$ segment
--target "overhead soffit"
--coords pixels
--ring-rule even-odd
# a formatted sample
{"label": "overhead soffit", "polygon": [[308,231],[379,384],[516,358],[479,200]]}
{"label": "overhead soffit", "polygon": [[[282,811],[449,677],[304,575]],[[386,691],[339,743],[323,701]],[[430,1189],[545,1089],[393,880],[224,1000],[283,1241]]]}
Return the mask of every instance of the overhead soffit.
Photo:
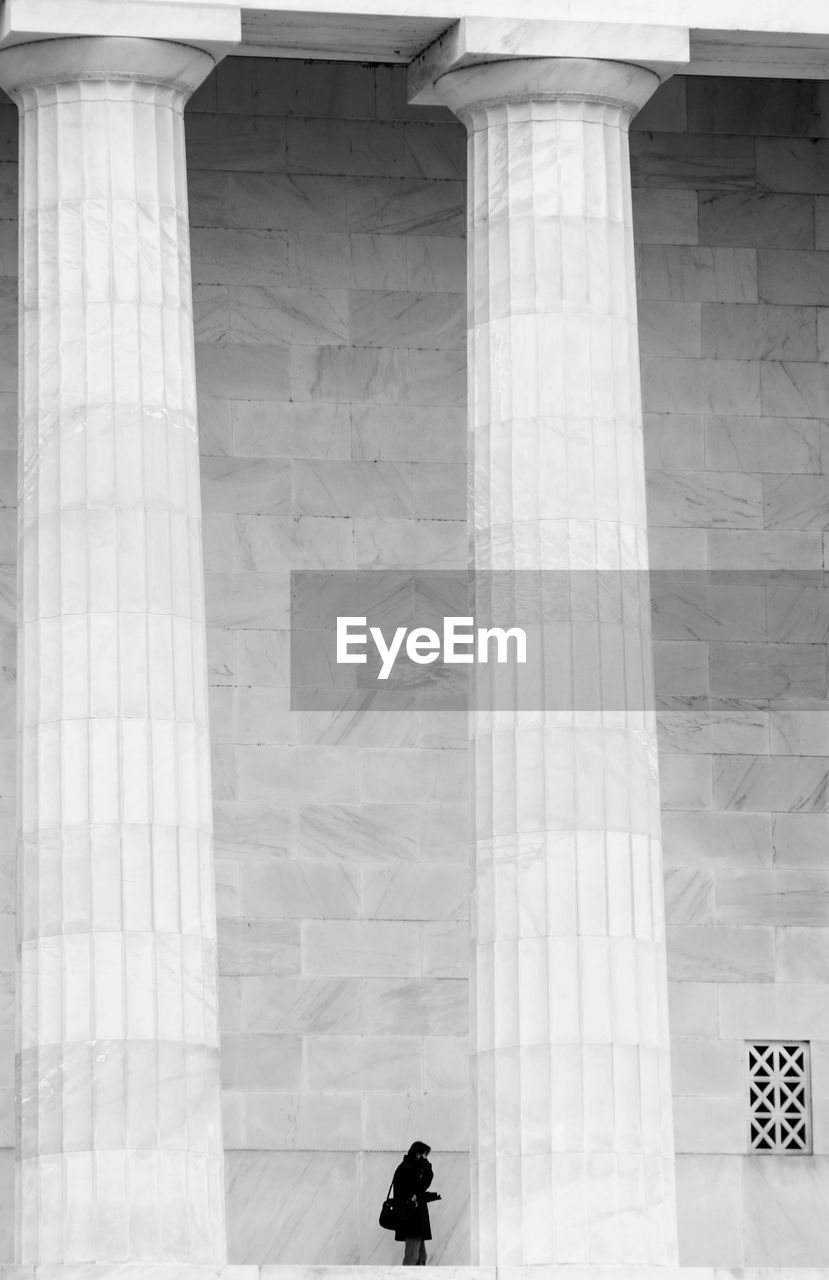
{"label": "overhead soffit", "polygon": [[[233,50],[236,55],[408,64],[453,24],[452,7],[442,4],[446,16],[342,13],[252,9],[242,9],[242,44]],[[829,78],[829,33],[691,29],[691,61],[683,70],[683,74],[808,78]]]}

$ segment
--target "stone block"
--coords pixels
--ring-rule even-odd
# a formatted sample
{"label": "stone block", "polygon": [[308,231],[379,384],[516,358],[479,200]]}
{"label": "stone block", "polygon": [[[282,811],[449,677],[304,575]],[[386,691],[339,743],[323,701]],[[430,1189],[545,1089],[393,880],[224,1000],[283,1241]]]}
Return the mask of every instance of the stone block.
{"label": "stone block", "polygon": [[361,803],[350,805],[302,805],[299,811],[298,855],[318,859],[344,860],[350,862],[375,862],[408,860],[418,856],[417,810],[414,805],[372,804]]}
{"label": "stone block", "polygon": [[735,1153],[742,1154],[745,1150],[748,1124],[744,1097],[675,1097],[673,1102],[675,1145],[677,1154],[693,1153],[702,1154]]}
{"label": "stone block", "polygon": [[746,1040],[787,1039],[798,1040],[829,1039],[829,1010],[825,996],[825,986],[819,983],[783,984],[753,982],[725,984],[718,989],[720,1035],[725,1039],[733,1038]]}
{"label": "stone block", "polygon": [[[351,978],[308,978],[292,975],[253,975],[239,977],[239,1017],[241,1029],[254,1033],[277,1033],[293,1036],[306,1036],[314,1034],[358,1034],[361,1027],[364,981]],[[389,982],[382,982],[383,990],[393,985]]]}
{"label": "stone block", "polygon": [[414,977],[420,974],[420,951],[418,926],[414,923],[390,923],[382,921],[363,921],[355,919],[346,921],[334,920],[306,920],[302,927],[302,955],[303,973],[310,976]]}
{"label": "stone block", "polygon": [[206,227],[193,229],[191,233],[191,254],[193,279],[196,284],[241,284],[276,285],[288,283],[288,258],[287,235],[284,231],[253,230],[249,231]]}
{"label": "stone block", "polygon": [[672,1036],[702,1037],[710,1040],[715,1039],[718,1033],[718,1014],[717,987],[707,982],[680,981],[668,983],[670,1027]]}
{"label": "stone block", "polygon": [[746,699],[789,697],[820,698],[826,686],[826,654],[824,645],[788,643],[779,644],[711,643],[710,650],[711,692],[722,697]]}
{"label": "stone block", "polygon": [[245,1114],[245,1145],[248,1150],[299,1151],[355,1151],[361,1148],[361,1101],[359,1096],[343,1094],[319,1095],[280,1092],[249,1092],[244,1096]]}
{"label": "stone block", "polygon": [[748,704],[739,704],[722,710],[688,711],[682,709],[657,711],[657,723],[660,749],[675,752],[722,754],[736,753],[743,754],[761,753],[769,748],[769,735],[767,713]]}
{"label": "stone block", "polygon": [[263,115],[358,119],[373,119],[375,115],[376,91],[376,69],[359,63],[262,58],[229,57],[221,63],[216,72],[218,110],[221,114],[242,112]]}
{"label": "stone block", "polygon": [[200,452],[202,456],[217,455],[225,455],[233,453],[230,424],[230,407],[229,402],[210,395],[205,391],[199,395],[198,422]]}
{"label": "stone block", "polygon": [[451,802],[456,796],[463,793],[468,781],[468,760],[466,751],[420,748],[412,750],[363,751],[360,760],[360,790],[362,799],[371,803],[409,803],[429,805]]}
{"label": "stone block", "polygon": [[[469,944],[469,927],[467,923],[446,923],[440,921],[425,923],[421,927],[421,971],[424,977],[466,979],[470,969]],[[468,904],[464,905],[464,913],[468,913]]]}
{"label": "stone block", "polygon": [[411,468],[412,500],[413,513],[421,519],[447,520],[464,520],[467,503],[467,469],[465,465],[414,463]]}
{"label": "stone block", "polygon": [[298,745],[294,746],[241,746],[235,750],[238,775],[238,799],[256,803],[293,804],[311,801],[354,802],[358,795],[358,755],[353,749],[322,746]]}
{"label": "stone block", "polygon": [[209,342],[196,345],[196,370],[200,393],[232,400],[288,400],[291,395],[291,369],[290,352],[287,347],[262,345],[248,346],[237,343],[222,347]]}
{"label": "stone block", "polygon": [[631,124],[632,131],[685,132],[687,128],[686,91],[687,78],[680,75],[671,78],[659,86],[655,93],[633,118]]}
{"label": "stone block", "polygon": [[356,1264],[358,1260],[359,1203],[356,1153],[314,1152],[228,1151],[226,1155],[229,1237],[229,1255],[235,1262],[276,1263]]}
{"label": "stone block", "polygon": [[698,471],[705,469],[704,452],[703,419],[701,415],[647,414],[643,418],[646,467],[651,469],[668,472]]}
{"label": "stone block", "polygon": [[434,409],[424,407],[355,405],[353,411],[352,447],[354,459],[370,461],[395,461],[428,462],[438,465],[465,465],[466,441],[465,413],[461,410],[448,408]]}
{"label": "stone block", "polygon": [[[632,132],[630,142],[632,183],[636,187],[664,187],[702,189],[751,189],[755,182],[755,158],[752,140],[748,138],[699,134],[669,134]],[[797,187],[776,187],[783,190],[798,190]]]}
{"label": "stone block", "polygon": [[222,1082],[224,1086],[245,1091],[274,1089],[278,1083],[280,1089],[300,1089],[302,1070],[302,1043],[300,1039],[286,1035],[232,1034],[222,1036],[221,1051]]}
{"label": "stone block", "polygon": [[349,326],[347,293],[343,290],[287,289],[276,286],[234,285],[229,286],[230,340],[248,346],[266,345],[275,346],[292,344],[310,346],[339,345],[347,342]]}
{"label": "stone block", "polygon": [[678,811],[662,813],[663,855],[666,866],[677,865],[710,865],[759,866],[772,864],[771,817],[763,814],[747,814],[728,812]]}
{"label": "stone block", "polygon": [[661,754],[659,763],[661,800],[664,809],[712,809],[712,757],[708,755]]}
{"label": "stone block", "polygon": [[829,175],[827,171],[827,160],[829,156],[829,141],[821,139],[814,140],[800,137],[774,138],[760,138],[756,142],[756,175],[758,187],[766,190],[790,193],[821,194],[829,193]]}
{"label": "stone block", "polygon": [[297,515],[325,517],[350,516],[365,518],[405,518],[413,515],[413,504],[410,469],[397,463],[324,460],[297,460],[294,466],[294,510]]}
{"label": "stone block", "polygon": [[463,1092],[468,1088],[469,1078],[469,1045],[465,1036],[436,1036],[427,1038],[424,1042],[424,1086],[427,1092]]}
{"label": "stone block", "polygon": [[194,336],[197,343],[202,344],[208,343],[223,344],[229,341],[230,321],[227,286],[211,284],[194,284],[193,289],[193,314]]}
{"label": "stone block", "polygon": [[780,813],[772,816],[772,845],[775,865],[783,867],[821,867],[825,864],[826,850],[829,845],[829,815],[818,813]]}
{"label": "stone block", "polygon": [[692,245],[670,245],[647,243],[639,246],[636,256],[638,290],[639,298],[674,300],[687,302],[726,301],[750,303],[758,300],[757,275],[757,250],[741,248],[711,248]]}
{"label": "stone block", "polygon": [[764,571],[785,570],[812,570],[822,568],[822,544],[818,532],[766,532],[731,530],[711,530],[708,535],[709,569],[714,570],[735,570],[744,569]]}
{"label": "stone block", "polygon": [[237,571],[231,573],[223,572],[205,574],[206,604],[208,625],[216,628],[277,629],[287,631],[290,616],[287,573],[257,573]]}
{"label": "stone block", "polygon": [[[200,171],[190,171],[187,180],[190,228],[222,228],[228,225],[228,202],[229,198],[228,175],[222,172]],[[2,210],[4,197],[3,186],[3,165],[0,169],[0,210]]]}
{"label": "stone block", "polygon": [[699,570],[707,568],[707,531],[699,529],[659,529],[648,527],[648,547],[650,568],[657,570]]}
{"label": "stone block", "polygon": [[667,866],[664,872],[665,917],[668,924],[689,925],[700,925],[713,921],[714,883],[713,875],[708,871],[680,866]]}
{"label": "stone block", "polygon": [[746,1159],[743,1163],[743,1211],[746,1266],[805,1267],[825,1266],[829,1257],[829,1219],[823,1210],[829,1182],[829,1156],[814,1156],[810,1159],[796,1159],[770,1155],[761,1159]]}
{"label": "stone block", "polygon": [[377,711],[365,710],[361,707],[342,710],[301,712],[297,717],[299,724],[299,740],[305,743],[322,743],[372,747],[401,747],[416,746],[420,744],[416,719],[407,711]]}
{"label": "stone block", "polygon": [[465,183],[458,181],[435,182],[417,178],[374,178],[359,180],[349,179],[347,229],[351,232],[415,235],[461,236],[465,229]]}
{"label": "stone block", "polygon": [[[284,567],[294,570],[345,570],[354,568],[353,523],[349,518],[318,519],[314,517],[256,515],[239,515],[234,523],[231,543],[239,567],[244,570],[264,571],[274,566]],[[277,707],[272,695],[258,707],[258,720],[263,725],[276,710],[287,712],[287,708]],[[264,735],[240,737],[239,741],[268,741],[268,731]],[[250,728],[247,733],[258,733],[258,729]],[[274,729],[279,722],[278,718],[271,723]],[[252,714],[256,715],[257,707],[251,707]],[[280,735],[279,741],[291,740]]]}
{"label": "stone block", "polygon": [[781,811],[820,812],[825,810],[829,783],[829,761],[813,757],[714,756],[714,796],[717,808],[756,812]]}
{"label": "stone block", "polygon": [[[705,419],[705,466],[713,471],[815,473],[821,470],[821,444],[819,424],[808,419],[752,417],[748,418],[711,416]],[[781,477],[777,483],[786,483]]]}
{"label": "stone block", "polygon": [[347,179],[341,177],[298,174],[243,173],[229,175],[227,179],[227,219],[225,225],[233,228],[295,230],[313,232],[343,232],[347,230],[346,219]]}
{"label": "stone block", "polygon": [[715,878],[716,923],[702,927],[668,923],[668,967],[670,980],[681,982],[738,982],[774,980],[774,932],[772,928],[752,927],[731,927],[723,923],[719,910],[719,888],[721,877],[730,873],[718,871]]}
{"label": "stone block", "polygon": [[440,180],[467,180],[467,156],[466,133],[460,123],[449,125],[431,122],[410,122],[404,126],[405,148],[405,176]]}
{"label": "stone block", "polygon": [[679,1250],[682,1268],[710,1265],[741,1268],[743,1261],[741,1178],[741,1160],[738,1156],[720,1155],[688,1155],[679,1156],[676,1167]]}
{"label": "stone block", "polygon": [[252,627],[237,636],[238,684],[254,686],[287,686],[289,682],[290,638],[287,629],[276,629],[258,630]]}
{"label": "stone block", "polygon": [[458,348],[445,351],[435,351],[411,349],[406,353],[408,375],[403,390],[403,402],[411,404],[456,407],[465,407],[467,392],[466,365],[466,353],[464,349]]}
{"label": "stone block", "polygon": [[448,865],[421,863],[410,866],[363,866],[360,875],[360,914],[364,919],[389,920],[465,920],[468,914],[468,873],[465,867]]}
{"label": "stone block", "polygon": [[360,889],[358,871],[343,862],[314,863],[308,860],[272,859],[266,863],[252,862],[243,863],[240,870],[243,915],[248,919],[297,921],[315,919],[348,919],[360,916]]}
{"label": "stone block", "polygon": [[762,249],[758,254],[758,296],[763,303],[825,306],[829,300],[829,253],[824,252]]}
{"label": "stone block", "polygon": [[263,974],[294,974],[299,972],[300,958],[299,924],[295,921],[282,919],[277,920],[244,918],[236,920],[221,919],[218,928],[219,968],[222,975]]}
{"label": "stone block", "polygon": [[693,76],[688,79],[688,113],[689,127],[698,132],[731,133],[765,136],[802,137],[825,137],[828,131],[826,84],[822,82],[796,79],[773,79],[762,77]]}
{"label": "stone block", "polygon": [[663,244],[678,245],[698,243],[698,201],[696,191],[651,188],[633,190],[633,216],[634,238],[637,244]]}
{"label": "stone block", "polygon": [[348,331],[351,344],[358,347],[376,347],[434,349],[440,351],[463,345],[466,340],[466,301],[463,293],[432,292],[419,294],[413,292],[356,290],[348,294]]}
{"label": "stone block", "polygon": [[640,349],[643,354],[662,356],[698,356],[702,354],[700,331],[700,304],[671,300],[643,299],[638,308],[638,328]]}
{"label": "stone block", "polygon": [[351,417],[349,406],[342,404],[295,404],[248,401],[234,401],[231,407],[233,451],[236,455],[260,459],[272,457],[293,458],[348,458],[351,450]]}
{"label": "stone block", "polygon": [[[295,288],[398,290],[406,289],[408,282],[407,242],[405,238],[377,235],[350,235],[343,233],[306,232],[295,230],[288,232],[288,283]],[[440,287],[444,290],[449,286],[444,282]]]}
{"label": "stone block", "polygon": [[286,169],[286,121],[276,118],[265,120],[239,114],[201,114],[190,111],[187,116],[185,135],[188,167],[193,170],[280,172]]}
{"label": "stone block", "polygon": [[334,1088],[346,1092],[419,1092],[422,1088],[422,1042],[412,1036],[391,1036],[372,1038],[360,1036],[320,1036],[310,1037],[306,1043],[306,1058],[308,1083],[312,1091],[323,1091]]}
{"label": "stone block", "polygon": [[782,708],[773,708],[770,712],[771,750],[773,754],[787,754],[811,756],[829,754],[829,713],[822,709],[789,710]]}
{"label": "stone block", "polygon": [[406,236],[407,269],[407,288],[419,292],[435,291],[439,292],[466,293],[466,241],[461,238],[426,236]]}
{"label": "stone block", "polygon": [[293,400],[300,401],[366,402],[376,404],[395,404],[406,398],[404,388],[408,364],[407,353],[394,350],[324,346],[319,348],[293,347],[290,353],[290,378]]}
{"label": "stone block", "polygon": [[291,461],[286,459],[271,460],[258,458],[254,460],[219,457],[202,458],[201,471],[201,484],[203,508],[206,512],[224,512],[233,513],[252,512],[291,515],[293,467]]}
{"label": "stone block", "polygon": [[708,357],[742,360],[802,360],[813,361],[818,358],[817,339],[817,312],[813,307],[747,304],[712,303],[701,305],[701,352]]}
{"label": "stone block", "polygon": [[691,527],[760,528],[763,522],[763,489],[760,477],[733,473],[719,475],[715,473],[678,473],[651,471],[647,477],[648,518],[654,525],[662,527]]}
{"label": "stone block", "polygon": [[222,1136],[225,1149],[242,1149],[246,1146],[244,1107],[245,1095],[241,1092],[224,1089],[222,1093]]}
{"label": "stone block", "polygon": [[671,1042],[672,1088],[675,1096],[727,1096],[739,1098],[742,1104],[745,1098],[746,1083],[745,1044],[741,1041],[708,1040],[695,1037],[675,1037]]}
{"label": "stone block", "polygon": [[700,240],[704,245],[809,250],[814,249],[814,201],[811,196],[774,194],[761,191],[715,192],[699,193],[699,220]]}
{"label": "stone block", "polygon": [[413,1094],[402,1095],[377,1093],[364,1097],[362,1105],[362,1148],[374,1151],[397,1151],[404,1143],[400,1135],[419,1133],[435,1135],[430,1140],[436,1153],[445,1150],[450,1151],[467,1150],[470,1140],[470,1107],[467,1095]]}
{"label": "stone block", "polygon": [[[790,924],[801,923],[808,927],[787,927],[779,930],[778,935],[776,967],[776,979],[781,982],[829,982],[829,928],[825,927],[827,923],[826,902],[826,872],[816,870],[799,872],[777,872],[778,877],[786,875],[817,876],[820,883],[816,890],[818,899],[823,901],[824,908],[823,919],[818,919],[818,907],[809,918]],[[801,897],[809,892],[807,884],[802,884]],[[815,927],[816,923],[824,927]],[[785,923],[790,926],[788,918]]]}
{"label": "stone block", "polygon": [[657,641],[653,645],[656,690],[658,695],[667,694],[671,696],[705,696],[710,692],[708,644],[700,641]]}
{"label": "stone block", "polygon": [[406,158],[403,126],[395,123],[328,118],[323,120],[291,117],[286,122],[287,170],[292,173],[345,175],[388,178],[405,176]]}
{"label": "stone block", "polygon": [[[646,357],[643,362],[643,401],[646,412],[669,412],[714,414],[759,415],[761,411],[761,372],[792,368],[816,371],[821,366],[809,365],[764,365],[746,360],[723,360]],[[762,412],[771,414],[786,413],[785,409],[775,408],[784,393],[772,373],[762,401]],[[816,374],[798,375],[801,383],[800,399],[814,393]],[[811,416],[809,410],[796,416]],[[797,412],[792,405],[788,412]]]}

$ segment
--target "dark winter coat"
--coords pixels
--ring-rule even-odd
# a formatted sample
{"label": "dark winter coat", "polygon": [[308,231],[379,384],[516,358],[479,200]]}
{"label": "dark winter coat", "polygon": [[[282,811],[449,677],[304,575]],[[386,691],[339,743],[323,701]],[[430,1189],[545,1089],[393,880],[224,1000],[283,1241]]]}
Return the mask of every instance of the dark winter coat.
{"label": "dark winter coat", "polygon": [[395,1231],[395,1240],[402,1241],[411,1238],[432,1240],[426,1193],[433,1179],[433,1169],[428,1159],[417,1159],[406,1155],[396,1170],[393,1179],[393,1199],[398,1202],[409,1202],[414,1196],[416,1201],[411,1207],[411,1215],[404,1229]]}

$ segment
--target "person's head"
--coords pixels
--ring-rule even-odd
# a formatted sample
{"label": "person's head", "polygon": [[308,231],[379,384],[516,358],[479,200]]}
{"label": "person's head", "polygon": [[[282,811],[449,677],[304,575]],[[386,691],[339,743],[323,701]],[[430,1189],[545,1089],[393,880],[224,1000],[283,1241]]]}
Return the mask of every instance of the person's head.
{"label": "person's head", "polygon": [[430,1147],[426,1144],[420,1141],[415,1141],[410,1147],[407,1154],[410,1159],[417,1160],[425,1159],[430,1153]]}

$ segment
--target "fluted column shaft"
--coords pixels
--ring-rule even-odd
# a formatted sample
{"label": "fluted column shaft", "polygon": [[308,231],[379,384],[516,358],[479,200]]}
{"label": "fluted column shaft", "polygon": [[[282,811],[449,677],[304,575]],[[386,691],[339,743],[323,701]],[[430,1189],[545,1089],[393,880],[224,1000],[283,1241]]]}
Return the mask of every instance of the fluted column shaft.
{"label": "fluted column shaft", "polygon": [[184,100],[214,65],[208,54],[185,46],[147,40],[69,39],[26,45],[0,53],[0,80],[19,104],[21,123],[21,326],[19,520],[19,773],[17,1245],[21,1263],[168,1259],[219,1264],[226,1257],[217,1024],[216,957],[199,480],[183,117]]}
{"label": "fluted column shaft", "polygon": [[[474,924],[473,1060],[477,1131],[473,1153],[473,1256],[483,1264],[661,1264],[675,1262],[673,1162],[655,719],[647,691],[653,680],[647,590],[646,522],[628,144],[628,120],[657,87],[656,75],[637,67],[586,60],[541,59],[504,62],[451,71],[436,81],[437,92],[467,124],[469,193],[470,517],[476,570],[546,570],[565,577],[582,608],[545,637],[571,658],[556,675],[571,682],[567,706],[487,711],[486,668],[479,677],[480,708],[471,716],[476,803],[476,882]],[[611,695],[598,675],[610,649],[623,653]]]}

